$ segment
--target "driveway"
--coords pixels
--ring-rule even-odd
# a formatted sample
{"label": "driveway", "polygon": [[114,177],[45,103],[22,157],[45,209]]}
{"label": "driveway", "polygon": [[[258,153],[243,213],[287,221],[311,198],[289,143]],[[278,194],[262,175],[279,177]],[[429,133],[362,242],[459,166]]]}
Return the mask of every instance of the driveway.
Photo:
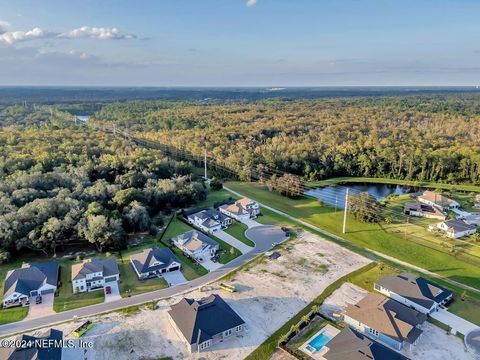
{"label": "driveway", "polygon": [[214,235],[223,241],[236,248],[243,254],[247,253],[253,249],[252,247],[248,246],[242,242],[231,235],[222,230],[219,230],[214,233]]}
{"label": "driveway", "polygon": [[200,263],[200,265],[207,269],[210,272],[214,271],[224,265],[217,262],[214,262],[210,259],[207,260],[204,260],[204,261]]}
{"label": "driveway", "polygon": [[252,228],[258,226],[262,226],[262,224],[253,219],[245,219],[240,221],[245,224],[248,228]]}
{"label": "driveway", "polygon": [[54,309],[53,311],[54,294],[47,294],[42,296],[42,304],[35,304],[35,297],[30,297],[30,303],[29,310],[28,314],[24,320],[29,320],[43,317],[48,315],[55,314]]}
{"label": "driveway", "polygon": [[110,286],[111,289],[111,293],[109,294],[108,295],[105,291],[105,303],[117,300],[121,298],[117,281],[111,281],[106,283],[105,282],[105,287]]}
{"label": "driveway", "polygon": [[439,309],[438,311],[431,313],[431,317],[445,324],[450,326],[452,329],[452,333],[454,334],[458,332],[466,336],[470,332],[479,328],[478,326],[456,315],[451,313],[444,309]]}
{"label": "driveway", "polygon": [[470,348],[480,359],[480,328],[469,333],[465,338],[465,342],[468,348]]}
{"label": "driveway", "polygon": [[162,274],[163,277],[167,282],[170,287],[182,284],[188,282],[187,280],[181,272],[180,270],[176,270],[178,271],[167,272]]}

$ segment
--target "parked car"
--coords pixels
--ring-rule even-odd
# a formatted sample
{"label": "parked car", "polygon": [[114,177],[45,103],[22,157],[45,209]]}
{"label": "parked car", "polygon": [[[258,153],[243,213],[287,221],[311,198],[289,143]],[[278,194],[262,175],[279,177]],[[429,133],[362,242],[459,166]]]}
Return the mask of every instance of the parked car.
{"label": "parked car", "polygon": [[111,288],[112,287],[108,286],[106,287],[105,288],[105,293],[107,294],[111,294]]}
{"label": "parked car", "polygon": [[41,304],[42,302],[42,297],[41,295],[37,295],[36,298],[35,302],[37,303],[35,304]]}

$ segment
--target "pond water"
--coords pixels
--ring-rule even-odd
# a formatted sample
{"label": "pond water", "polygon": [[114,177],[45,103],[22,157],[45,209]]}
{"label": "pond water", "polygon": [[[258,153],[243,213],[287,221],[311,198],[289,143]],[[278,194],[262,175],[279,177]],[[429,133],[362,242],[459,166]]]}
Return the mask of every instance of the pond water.
{"label": "pond water", "polygon": [[347,186],[350,189],[351,193],[367,192],[373,196],[378,200],[381,200],[392,194],[396,194],[399,195],[413,192],[415,190],[410,187],[397,185],[387,184],[363,183],[350,183],[347,185],[333,185],[320,188],[316,188],[305,192],[305,194],[322,200],[325,203],[343,209]]}
{"label": "pond water", "polygon": [[90,116],[88,115],[77,115],[76,118],[81,121],[85,122],[89,120]]}

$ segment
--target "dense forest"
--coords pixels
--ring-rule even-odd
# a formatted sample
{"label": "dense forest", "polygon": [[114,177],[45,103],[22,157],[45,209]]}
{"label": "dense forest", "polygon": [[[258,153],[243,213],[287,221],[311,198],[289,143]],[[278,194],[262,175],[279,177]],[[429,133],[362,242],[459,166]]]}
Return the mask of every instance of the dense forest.
{"label": "dense forest", "polygon": [[206,190],[203,184],[192,179],[191,164],[165,158],[159,151],[136,148],[132,144],[101,132],[94,131],[83,124],[76,124],[71,115],[54,107],[25,108],[21,106],[4,106],[0,111],[0,222],[0,262],[5,261],[10,255],[26,249],[41,252],[50,255],[67,245],[93,243],[99,251],[125,247],[128,232],[155,232],[163,218],[157,214],[173,208],[188,206],[206,197]]}
{"label": "dense forest", "polygon": [[283,101],[274,99],[243,103],[208,104],[184,102],[150,101],[131,101],[107,104],[94,114],[96,123],[114,122],[118,126],[129,129],[139,136],[187,150],[193,154],[201,155],[207,146],[209,155],[228,167],[248,177],[248,171],[263,166],[303,176],[307,179],[321,179],[340,176],[361,176],[394,178],[411,180],[480,184],[480,94],[466,93],[453,95],[389,97],[372,97]]}

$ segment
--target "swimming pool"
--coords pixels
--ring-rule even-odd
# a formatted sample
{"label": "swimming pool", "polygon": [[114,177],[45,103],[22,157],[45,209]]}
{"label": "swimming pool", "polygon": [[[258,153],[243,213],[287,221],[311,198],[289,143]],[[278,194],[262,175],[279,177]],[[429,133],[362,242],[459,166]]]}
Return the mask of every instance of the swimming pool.
{"label": "swimming pool", "polygon": [[330,335],[324,332],[322,332],[308,343],[308,345],[318,351],[329,342],[332,338]]}

